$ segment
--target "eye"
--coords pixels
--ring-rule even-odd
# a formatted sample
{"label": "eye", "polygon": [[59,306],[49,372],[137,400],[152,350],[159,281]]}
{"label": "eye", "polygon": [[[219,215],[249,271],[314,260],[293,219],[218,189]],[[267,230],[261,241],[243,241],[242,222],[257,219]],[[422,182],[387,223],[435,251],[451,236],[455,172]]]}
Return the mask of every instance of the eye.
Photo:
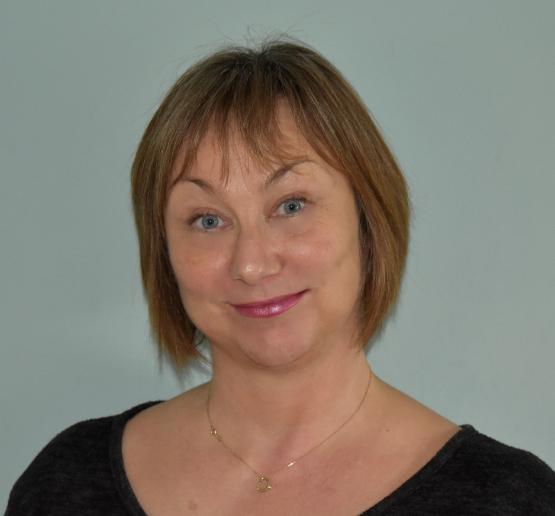
{"label": "eye", "polygon": [[280,204],[280,206],[285,206],[286,210],[290,209],[294,211],[286,211],[286,216],[294,215],[303,209],[306,202],[306,198],[302,197],[294,197],[287,200]]}
{"label": "eye", "polygon": [[[204,230],[208,231],[212,230],[217,226],[217,222],[218,216],[214,214],[208,213],[202,213],[194,215],[190,220],[189,218],[188,224],[197,230],[203,231]],[[195,226],[195,223],[199,220],[201,221],[202,227]]]}
{"label": "eye", "polygon": [[[188,224],[196,230],[201,231],[211,232],[218,227],[218,222],[219,218],[216,214],[205,212],[207,213],[200,213],[195,215],[188,220]],[[286,208],[285,217],[290,217],[295,215],[304,209],[307,199],[303,197],[293,197],[287,199],[278,205]],[[195,225],[197,221],[201,221],[201,227]]]}

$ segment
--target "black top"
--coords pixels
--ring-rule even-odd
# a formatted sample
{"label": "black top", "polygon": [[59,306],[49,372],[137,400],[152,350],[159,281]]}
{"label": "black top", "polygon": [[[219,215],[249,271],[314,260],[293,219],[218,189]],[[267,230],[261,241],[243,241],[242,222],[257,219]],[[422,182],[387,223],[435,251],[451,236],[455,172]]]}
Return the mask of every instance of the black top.
{"label": "black top", "polygon": [[[463,424],[458,432],[415,474],[381,501],[363,513],[368,516],[385,515],[447,515],[452,516],[461,515],[524,515],[528,516],[555,515],[555,472],[538,457],[527,451],[509,446],[479,432],[471,425]],[[145,515],[132,490],[124,470],[121,445],[124,426],[129,419],[142,410],[162,401],[158,400],[137,405],[117,415],[85,420],[70,426],[54,437],[40,452],[17,480],[11,491],[5,516],[30,516]]]}

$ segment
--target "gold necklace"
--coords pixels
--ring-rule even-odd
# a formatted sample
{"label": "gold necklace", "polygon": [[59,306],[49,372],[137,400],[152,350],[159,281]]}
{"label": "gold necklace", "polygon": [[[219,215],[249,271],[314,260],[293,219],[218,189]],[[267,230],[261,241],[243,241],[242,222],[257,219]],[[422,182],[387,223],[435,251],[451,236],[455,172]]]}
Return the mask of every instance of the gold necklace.
{"label": "gold necklace", "polygon": [[[210,396],[210,385],[209,387],[206,405],[207,416],[210,427],[210,434],[217,440],[236,458],[251,470],[257,476],[256,487],[256,491],[262,493],[270,491],[272,487],[269,477],[259,472],[249,464],[232,449],[226,444],[222,437],[216,429],[212,421],[209,408]],[[362,406],[368,392],[372,377],[371,370],[365,392],[359,404],[354,412],[336,429],[323,440],[295,459],[284,466],[274,471],[272,475],[277,473],[284,469],[293,467],[297,462],[322,445],[343,428],[358,412]]]}

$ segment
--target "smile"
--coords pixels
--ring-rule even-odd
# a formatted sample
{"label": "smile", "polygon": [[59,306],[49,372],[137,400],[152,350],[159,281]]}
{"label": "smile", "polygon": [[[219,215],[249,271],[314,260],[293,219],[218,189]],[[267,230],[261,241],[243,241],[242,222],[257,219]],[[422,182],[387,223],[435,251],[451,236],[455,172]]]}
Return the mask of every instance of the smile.
{"label": "smile", "polygon": [[297,304],[297,303],[308,290],[304,290],[295,294],[274,299],[267,302],[245,304],[239,305],[232,305],[240,314],[248,317],[263,318],[276,316],[288,310]]}

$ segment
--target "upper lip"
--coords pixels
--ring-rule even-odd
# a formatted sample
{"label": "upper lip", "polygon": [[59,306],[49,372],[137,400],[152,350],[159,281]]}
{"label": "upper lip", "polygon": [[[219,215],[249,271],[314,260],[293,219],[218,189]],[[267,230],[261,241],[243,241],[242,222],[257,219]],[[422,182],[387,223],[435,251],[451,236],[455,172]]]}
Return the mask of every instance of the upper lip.
{"label": "upper lip", "polygon": [[232,304],[233,306],[238,307],[255,307],[262,306],[278,302],[282,300],[290,297],[306,291],[305,290],[293,293],[277,297],[265,300],[248,303],[242,304]]}

